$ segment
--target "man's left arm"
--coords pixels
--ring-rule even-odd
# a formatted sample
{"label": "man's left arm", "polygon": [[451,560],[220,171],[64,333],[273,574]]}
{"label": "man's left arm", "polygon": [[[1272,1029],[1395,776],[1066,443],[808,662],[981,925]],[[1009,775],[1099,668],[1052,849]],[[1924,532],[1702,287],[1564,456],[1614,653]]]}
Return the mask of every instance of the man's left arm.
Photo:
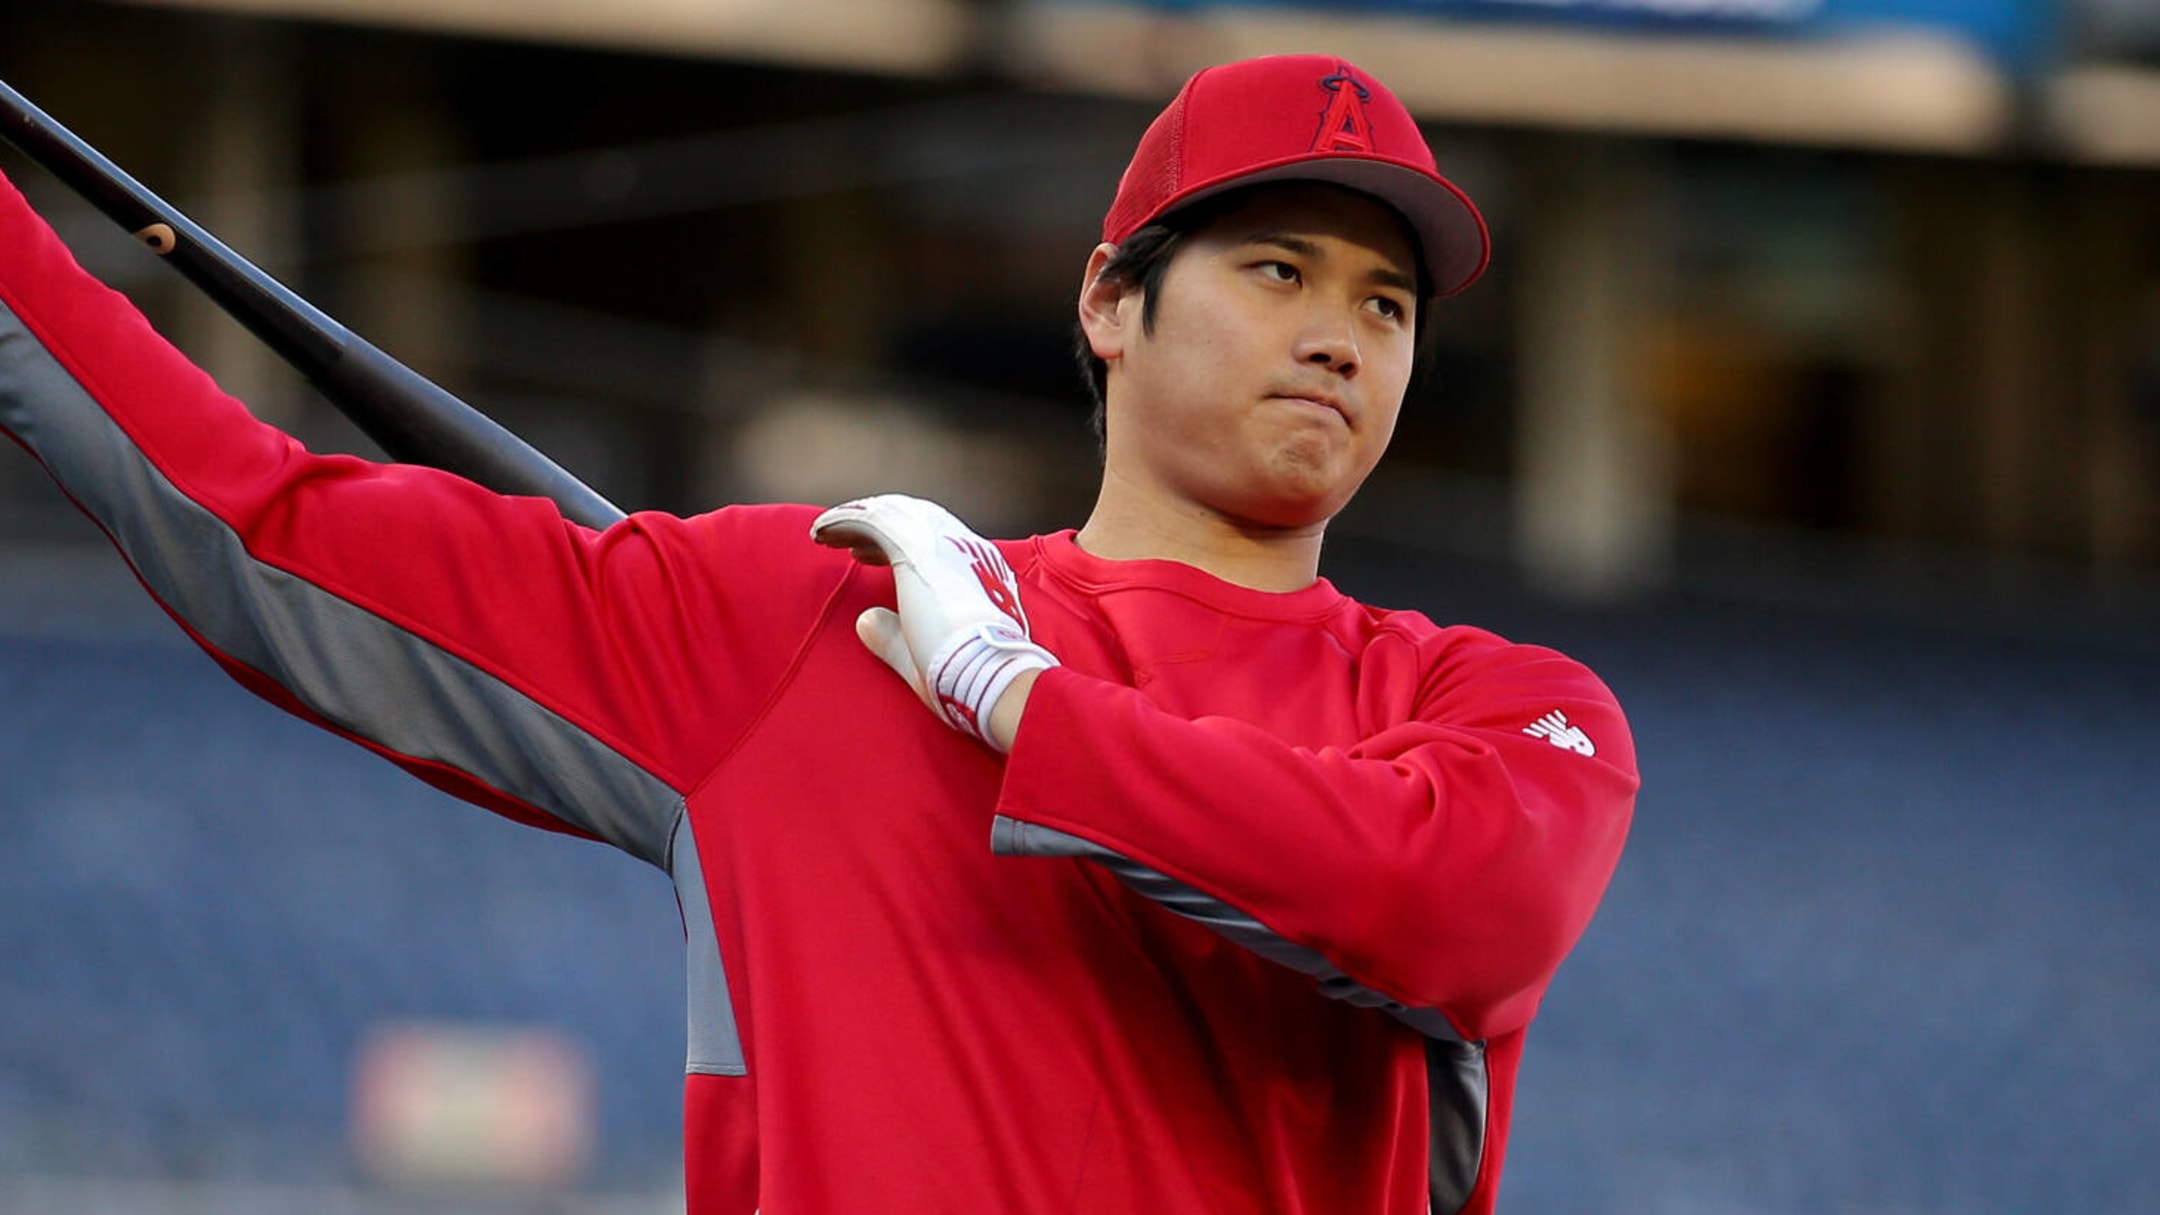
{"label": "man's left arm", "polygon": [[1619,856],[1638,783],[1627,726],[1610,694],[1586,669],[1556,653],[1495,643],[1426,704],[1424,717],[1342,749],[1292,747],[1253,725],[1220,716],[1189,721],[1161,709],[1133,689],[1058,667],[1017,688],[999,714],[1019,716],[997,813],[994,847],[1005,854],[1084,857],[1107,866],[1135,889],[1260,953],[1313,976],[1328,995],[1383,1007],[1433,1036],[1487,1037],[1526,1025],[1548,980],[1589,922]]}

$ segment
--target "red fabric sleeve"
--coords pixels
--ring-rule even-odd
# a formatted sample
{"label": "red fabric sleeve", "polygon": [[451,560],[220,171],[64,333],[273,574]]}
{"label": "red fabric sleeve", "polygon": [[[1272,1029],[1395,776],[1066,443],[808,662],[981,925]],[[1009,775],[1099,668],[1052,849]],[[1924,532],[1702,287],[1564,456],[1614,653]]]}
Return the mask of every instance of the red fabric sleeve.
{"label": "red fabric sleeve", "polygon": [[[1585,668],[1551,651],[1505,645],[1444,666],[1429,679],[1419,718],[1347,748],[1300,749],[1229,717],[1179,719],[1132,689],[1060,668],[1043,674],[1032,691],[1005,774],[999,814],[1083,838],[1232,906],[1289,942],[1316,950],[1357,983],[1409,1007],[1439,1009],[1465,1038],[1487,1038],[1528,1024],[1547,981],[1589,922],[1621,851],[1638,783],[1628,729],[1610,693]],[[1594,740],[1596,755],[1585,756],[1524,732],[1525,725],[1556,709]]]}
{"label": "red fabric sleeve", "polygon": [[[517,817],[531,790],[476,787],[432,758],[378,742],[414,700],[442,700],[445,720],[499,712],[469,688],[506,689],[528,711],[678,791],[689,789],[747,723],[846,569],[848,561],[807,541],[808,508],[734,508],[691,519],[644,513],[599,534],[567,522],[547,500],[501,496],[439,470],[312,454],[284,433],[261,423],[161,337],[125,298],[91,279],[9,182],[0,183],[0,408],[0,422],[108,533],[171,613],[245,683],[284,706],[364,741],[440,784]],[[343,703],[387,705],[374,719],[321,711],[324,692]],[[267,625],[252,608],[280,597],[306,605]],[[364,653],[392,668],[409,652],[428,655],[424,665],[362,671]],[[553,755],[517,757],[542,785]],[[396,697],[368,697],[367,681],[398,681]],[[451,666],[469,683],[447,690],[436,676]]]}

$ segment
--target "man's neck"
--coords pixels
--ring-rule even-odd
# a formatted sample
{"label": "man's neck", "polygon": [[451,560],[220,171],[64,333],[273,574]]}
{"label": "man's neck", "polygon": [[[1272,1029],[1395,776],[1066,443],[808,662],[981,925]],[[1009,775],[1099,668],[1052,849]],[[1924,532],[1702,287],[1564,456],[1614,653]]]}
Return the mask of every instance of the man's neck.
{"label": "man's neck", "polygon": [[1325,524],[1303,529],[1264,528],[1244,523],[1195,504],[1181,501],[1164,502],[1130,484],[1107,476],[1096,505],[1075,539],[1084,552],[1109,560],[1162,559],[1193,566],[1235,585],[1274,593],[1300,590],[1316,581]]}

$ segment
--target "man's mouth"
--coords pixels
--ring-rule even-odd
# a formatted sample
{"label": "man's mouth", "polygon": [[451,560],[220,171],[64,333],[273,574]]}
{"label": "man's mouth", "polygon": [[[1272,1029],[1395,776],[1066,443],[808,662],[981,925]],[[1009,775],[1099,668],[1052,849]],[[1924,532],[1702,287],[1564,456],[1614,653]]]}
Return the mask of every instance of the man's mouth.
{"label": "man's mouth", "polygon": [[1275,398],[1305,403],[1335,413],[1347,426],[1351,419],[1350,412],[1340,400],[1331,395],[1322,393],[1294,391],[1272,393]]}

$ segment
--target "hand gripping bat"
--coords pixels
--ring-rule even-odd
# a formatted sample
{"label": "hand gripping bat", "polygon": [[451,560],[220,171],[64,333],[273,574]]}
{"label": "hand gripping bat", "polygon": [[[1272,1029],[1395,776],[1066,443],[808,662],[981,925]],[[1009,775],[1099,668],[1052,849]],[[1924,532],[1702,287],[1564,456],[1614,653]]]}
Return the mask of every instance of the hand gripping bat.
{"label": "hand gripping bat", "polygon": [[625,516],[621,510],[504,427],[366,341],[238,255],[0,81],[0,135],[153,250],[297,370],[394,460],[437,467],[504,494],[550,498],[570,520],[601,530]]}

